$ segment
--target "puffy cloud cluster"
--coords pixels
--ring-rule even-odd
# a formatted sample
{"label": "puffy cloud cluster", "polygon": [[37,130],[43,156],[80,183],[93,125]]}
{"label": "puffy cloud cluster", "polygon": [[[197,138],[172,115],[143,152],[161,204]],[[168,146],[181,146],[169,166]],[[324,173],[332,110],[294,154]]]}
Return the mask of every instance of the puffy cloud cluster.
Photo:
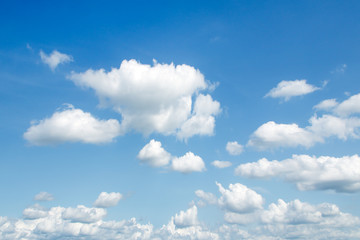
{"label": "puffy cloud cluster", "polygon": [[332,137],[336,137],[343,140],[347,140],[349,138],[359,138],[360,118],[355,116],[350,116],[350,115],[360,113],[360,94],[357,94],[344,101],[339,103],[334,99],[325,100],[314,107],[319,110],[327,110],[332,112],[332,114],[325,114],[320,117],[315,115],[309,119],[309,126],[302,128],[295,124],[280,124],[270,121],[260,126],[251,136],[247,145],[262,150],[281,147],[295,147],[299,146],[310,147],[319,142],[324,142],[326,138]]}
{"label": "puffy cloud cluster", "polygon": [[283,178],[287,181],[295,183],[299,190],[333,190],[339,192],[353,192],[360,191],[360,158],[358,155],[346,156],[340,158],[325,156],[318,157],[305,155],[293,155],[292,158],[281,161],[269,161],[264,158],[256,162],[241,164],[236,168],[235,173],[246,177],[257,178],[261,178],[278,177]]}
{"label": "puffy cloud cluster", "polygon": [[24,138],[32,144],[35,145],[42,145],[57,144],[67,142],[77,142],[98,144],[110,142],[120,134],[120,125],[118,121],[114,119],[104,120],[97,119],[89,113],[76,108],[69,104],[64,108],[54,113],[50,118],[46,118],[37,122],[32,122],[32,126],[24,133]]}
{"label": "puffy cloud cluster", "polygon": [[227,152],[231,155],[239,155],[241,154],[243,150],[243,146],[236,141],[232,141],[234,142],[228,142],[226,146],[226,148]]}
{"label": "puffy cloud cluster", "polygon": [[[229,189],[224,188],[217,182],[221,196],[217,198],[214,194],[199,190],[195,192],[196,196],[211,204],[215,204],[225,211],[224,217],[225,223],[220,226],[210,229],[198,219],[198,207],[194,205],[188,209],[175,214],[168,223],[155,230],[151,223],[143,224],[137,223],[136,219],[115,221],[105,219],[107,212],[105,208],[89,207],[81,205],[74,207],[64,207],[60,206],[48,208],[36,205],[24,209],[22,218],[16,219],[10,219],[6,217],[0,217],[0,238],[5,240],[36,239],[131,239],[135,240],[164,239],[182,240],[189,239],[230,239],[287,239],[291,238],[314,239],[356,239],[360,237],[358,229],[360,219],[350,214],[341,212],[337,205],[326,203],[314,205],[298,200],[286,202],[280,198],[276,203],[271,203],[265,210],[262,206],[263,202],[262,197],[254,191],[238,183],[229,185]],[[98,200],[104,194],[100,194]]]}
{"label": "puffy cloud cluster", "polygon": [[184,156],[178,157],[173,156],[165,150],[162,146],[161,142],[160,142],[153,139],[141,149],[137,157],[142,162],[148,164],[153,167],[163,167],[172,169],[172,170],[184,173],[197,172],[201,172],[206,170],[204,162],[201,157],[197,156],[191,152],[187,152]]}
{"label": "puffy cloud cluster", "polygon": [[320,88],[314,86],[307,83],[305,79],[302,80],[286,81],[285,80],[280,82],[277,86],[269,91],[265,96],[266,97],[278,98],[282,98],[286,101],[288,101],[291,97],[305,95],[313,92],[320,89]]}
{"label": "puffy cloud cluster", "polygon": [[70,55],[66,55],[68,54],[61,53],[56,50],[55,50],[50,54],[48,55],[41,50],[40,52],[40,56],[43,63],[47,64],[51,69],[53,72],[59,64],[61,64],[74,61],[73,60],[73,57]]}
{"label": "puffy cloud cluster", "polygon": [[[219,102],[213,100],[210,95],[199,94],[199,91],[209,89],[210,87],[199,70],[187,65],[161,64],[154,62],[153,66],[142,64],[134,60],[124,60],[121,64],[119,68],[114,68],[107,72],[103,69],[97,70],[90,69],[82,73],[71,73],[69,77],[75,84],[79,86],[93,89],[103,105],[110,104],[122,117],[121,128],[123,133],[133,129],[146,135],[155,132],[167,135],[172,134],[176,134],[179,139],[186,139],[194,135],[213,135],[215,124],[215,117],[221,111]],[[193,98],[196,99],[193,105]]]}
{"label": "puffy cloud cluster", "polygon": [[106,192],[102,192],[98,197],[94,203],[94,205],[95,207],[104,208],[112,207],[117,205],[118,203],[122,198],[122,194],[115,192],[108,193]]}

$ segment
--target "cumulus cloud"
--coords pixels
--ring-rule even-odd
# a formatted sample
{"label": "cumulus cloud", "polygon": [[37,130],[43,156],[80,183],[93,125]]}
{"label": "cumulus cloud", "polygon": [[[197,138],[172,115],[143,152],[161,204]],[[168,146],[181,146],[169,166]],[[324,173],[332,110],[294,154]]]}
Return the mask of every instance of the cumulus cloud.
{"label": "cumulus cloud", "polygon": [[314,86],[307,83],[305,79],[302,80],[286,81],[285,80],[280,82],[277,86],[269,91],[265,96],[266,97],[278,98],[282,98],[286,101],[287,101],[292,97],[304,95],[308,94],[320,89],[320,88]]}
{"label": "cumulus cloud", "polygon": [[264,202],[264,200],[262,196],[246,186],[239,183],[229,185],[229,189],[225,189],[221,184],[216,182],[217,185],[221,194],[221,196],[218,201],[220,206],[230,212],[241,213],[245,213],[253,211],[257,209],[261,209]]}
{"label": "cumulus cloud", "polygon": [[117,205],[118,203],[122,198],[122,194],[121,194],[117,192],[113,192],[109,193],[105,192],[101,192],[100,194],[94,203],[94,205],[95,207],[104,208],[112,207]]}
{"label": "cumulus cloud", "polygon": [[292,158],[281,161],[269,161],[264,158],[258,161],[239,165],[234,172],[238,175],[254,178],[261,178],[278,177],[283,178],[287,181],[295,183],[299,190],[333,190],[337,192],[356,192],[360,191],[360,158],[358,155],[346,156],[340,158],[325,156],[318,157],[305,155],[293,155]]}
{"label": "cumulus cloud", "polygon": [[97,119],[89,113],[75,108],[71,105],[67,105],[67,107],[56,112],[49,118],[46,118],[37,122],[32,122],[32,126],[24,133],[24,138],[32,144],[35,145],[41,145],[58,144],[66,142],[77,142],[97,144],[110,142],[119,135],[120,129],[120,125],[118,121],[114,119],[104,120]]}
{"label": "cumulus cloud", "polygon": [[141,149],[137,157],[143,162],[149,164],[150,166],[157,167],[162,167],[168,165],[171,159],[171,154],[166,151],[162,146],[161,142],[160,142],[153,139]]}
{"label": "cumulus cloud", "polygon": [[54,199],[53,195],[47,192],[42,192],[38,193],[36,196],[35,194],[34,200],[37,201],[50,201],[54,200]]}
{"label": "cumulus cloud", "polygon": [[309,121],[310,125],[304,128],[299,127],[297,124],[280,124],[270,121],[260,126],[251,136],[247,144],[260,150],[263,150],[282,147],[292,147],[303,146],[308,148],[320,142],[324,142],[326,138],[332,137],[336,137],[343,140],[347,140],[349,138],[359,138],[360,118],[355,117],[347,118],[339,117],[326,114],[320,117],[315,116],[311,117]]}
{"label": "cumulus cloud", "polygon": [[[204,77],[199,70],[187,65],[161,64],[154,62],[153,66],[139,63],[135,60],[124,60],[121,64],[119,68],[114,68],[107,72],[103,69],[97,70],[90,69],[82,73],[72,73],[68,78],[72,80],[75,84],[79,86],[93,89],[103,105],[110,104],[122,117],[121,128],[123,132],[134,130],[142,133],[148,135],[154,132],[167,135],[174,134],[181,139],[186,139],[194,135],[212,135],[215,125],[215,117],[220,111],[220,106],[219,102],[212,100],[210,95],[199,94],[199,91],[206,90],[210,90],[211,86],[205,81]],[[192,106],[193,96],[195,99],[194,107],[192,110]]]}
{"label": "cumulus cloud", "polygon": [[89,223],[96,222],[102,219],[107,213],[105,209],[101,208],[89,208],[85,206],[81,205],[79,205],[75,208],[70,207],[65,209],[62,215],[63,218],[74,222],[78,222]]}
{"label": "cumulus cloud", "polygon": [[175,215],[174,220],[175,225],[178,227],[186,227],[193,226],[198,224],[197,212],[197,208],[195,205],[185,211],[180,211],[180,213]]}
{"label": "cumulus cloud", "polygon": [[68,54],[61,53],[56,50],[55,50],[50,54],[48,55],[41,50],[40,51],[40,55],[42,62],[46,64],[50,67],[53,72],[59,64],[61,64],[71,62],[73,61],[73,57],[70,55],[66,55]]}
{"label": "cumulus cloud", "polygon": [[334,108],[338,105],[338,101],[337,103],[336,99],[328,99],[324,100],[318,104],[314,106],[315,109],[322,110],[330,110]]}
{"label": "cumulus cloud", "polygon": [[201,157],[195,155],[191,152],[187,152],[184,156],[180,157],[177,157],[172,160],[171,169],[175,171],[178,171],[184,173],[188,173],[196,171],[197,172],[201,172],[206,170],[205,165]]}
{"label": "cumulus cloud", "polygon": [[243,146],[236,141],[232,141],[234,142],[228,142],[226,146],[226,148],[227,152],[231,155],[239,155],[241,154],[243,150]]}
{"label": "cumulus cloud", "polygon": [[356,113],[360,113],[360,93],[350,97],[350,98],[340,103],[334,110],[335,113],[342,116],[347,116]]}
{"label": "cumulus cloud", "polygon": [[161,146],[161,142],[160,142],[153,139],[141,149],[137,157],[143,162],[148,164],[154,167],[160,167],[169,168],[174,171],[178,171],[184,173],[197,172],[201,172],[206,170],[204,162],[201,157],[197,156],[191,152],[188,152],[184,155],[180,157],[173,156],[169,153],[163,148]]}
{"label": "cumulus cloud", "polygon": [[228,161],[222,161],[216,160],[211,163],[211,164],[216,167],[219,168],[226,168],[232,166],[232,163]]}
{"label": "cumulus cloud", "polygon": [[195,192],[196,196],[202,200],[203,200],[209,204],[216,204],[217,202],[217,197],[213,194],[209,192],[205,192],[202,190],[196,190]]}

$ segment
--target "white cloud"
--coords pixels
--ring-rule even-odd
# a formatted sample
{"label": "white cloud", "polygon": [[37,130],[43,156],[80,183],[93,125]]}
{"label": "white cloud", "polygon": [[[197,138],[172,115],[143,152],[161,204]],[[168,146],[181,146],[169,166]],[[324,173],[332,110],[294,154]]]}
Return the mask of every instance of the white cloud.
{"label": "white cloud", "polygon": [[235,173],[246,177],[257,178],[282,177],[287,181],[295,183],[298,189],[303,190],[333,190],[339,192],[356,192],[360,191],[360,158],[358,155],[346,156],[340,158],[325,156],[318,157],[305,155],[293,155],[292,158],[281,161],[269,161],[264,158],[256,162],[241,164],[236,168]]}
{"label": "white cloud", "polygon": [[105,192],[101,192],[100,194],[94,203],[94,205],[95,207],[104,208],[112,207],[117,205],[118,203],[122,198],[122,194],[121,194],[117,192],[113,192],[109,193]]}
{"label": "white cloud", "polygon": [[338,105],[338,101],[337,103],[336,99],[327,99],[325,100],[324,100],[318,104],[314,106],[314,108],[320,110],[324,110],[328,111],[334,108]]}
{"label": "white cloud", "polygon": [[313,92],[320,89],[320,88],[314,86],[309,84],[307,84],[305,79],[302,80],[286,81],[285,80],[278,83],[277,87],[274,88],[269,91],[265,96],[266,97],[279,98],[284,98],[285,101],[288,101],[291,97],[305,95]]}
{"label": "white cloud", "polygon": [[174,220],[175,225],[178,227],[186,227],[193,226],[198,224],[197,212],[197,208],[195,205],[193,206],[184,212],[185,211],[180,211],[180,213],[175,215]]}
{"label": "white cloud", "polygon": [[75,208],[71,208],[71,207],[65,209],[62,215],[63,218],[75,222],[89,223],[96,222],[102,219],[107,213],[105,209],[103,208],[89,208],[85,206],[81,205],[79,205]]}
{"label": "white cloud", "polygon": [[174,158],[172,161],[171,169],[175,171],[178,171],[184,173],[188,173],[196,171],[197,172],[201,172],[206,170],[205,165],[201,157],[195,155],[191,152],[187,152],[184,156]]}
{"label": "white cloud", "polygon": [[264,200],[261,195],[260,195],[251,189],[247,188],[246,186],[239,183],[229,185],[229,189],[225,189],[221,184],[216,182],[217,185],[222,196],[219,199],[219,206],[230,212],[241,213],[245,213],[253,211],[257,209],[261,209],[264,202]]}
{"label": "white cloud", "polygon": [[50,201],[54,200],[54,199],[53,195],[47,192],[42,192],[38,193],[36,196],[35,194],[34,200],[37,201]]}
{"label": "white cloud", "polygon": [[42,62],[46,64],[50,67],[53,72],[59,64],[61,64],[74,61],[73,60],[73,57],[70,55],[66,55],[68,54],[61,53],[56,50],[55,50],[49,55],[45,54],[41,49],[40,51],[40,55]]}
{"label": "white cloud", "polygon": [[141,149],[137,157],[143,162],[148,164],[154,167],[158,167],[169,168],[174,171],[185,173],[196,172],[201,172],[206,170],[204,162],[201,157],[197,156],[191,152],[188,152],[184,155],[180,157],[173,156],[169,153],[163,148],[161,146],[161,142],[160,142],[153,139]]}
{"label": "white cloud", "polygon": [[171,154],[166,151],[161,145],[161,142],[160,142],[153,139],[141,149],[137,157],[143,162],[149,164],[150,166],[157,167],[162,167],[168,165],[171,159]]}
{"label": "white cloud", "polygon": [[337,73],[344,73],[347,68],[347,64],[341,64],[337,66],[335,70],[331,71],[332,74]]}
{"label": "white cloud", "polygon": [[248,146],[252,146],[260,150],[264,150],[270,148],[286,147],[290,147],[303,146],[308,147],[312,146],[316,142],[322,141],[322,138],[305,129],[301,128],[296,124],[278,124],[272,121],[269,121],[258,128],[251,136],[248,142]]}
{"label": "white cloud", "polygon": [[347,116],[356,113],[360,113],[360,93],[350,97],[350,98],[340,103],[334,110],[335,113],[342,116]]}
{"label": "white cloud", "polygon": [[57,144],[67,142],[77,142],[97,144],[110,142],[119,135],[120,129],[120,125],[118,121],[114,119],[104,120],[100,120],[92,116],[91,114],[75,108],[71,105],[67,105],[67,107],[54,113],[50,118],[46,118],[35,123],[33,122],[31,127],[24,133],[24,138],[34,145],[40,145]]}
{"label": "white cloud", "polygon": [[243,151],[243,146],[236,141],[232,141],[234,142],[228,142],[226,146],[226,149],[229,154],[234,155],[240,155]]}
{"label": "white cloud", "polygon": [[196,190],[195,193],[197,197],[203,200],[209,204],[215,204],[217,203],[217,199],[215,195],[209,192],[205,192],[202,190]]}
{"label": "white cloud", "polygon": [[[172,134],[176,135],[181,139],[186,139],[194,135],[212,135],[215,124],[214,116],[220,112],[220,105],[217,101],[213,101],[210,95],[197,95],[200,90],[206,90],[210,88],[200,71],[188,65],[161,64],[154,62],[153,66],[142,64],[134,60],[124,60],[121,64],[119,68],[114,68],[108,73],[104,69],[96,70],[90,69],[83,73],[73,73],[68,77],[79,86],[94,89],[102,104],[110,104],[122,117],[121,128],[124,133],[132,129],[147,135],[155,132],[167,135]],[[192,111],[192,98],[195,95],[196,100]]]}
{"label": "white cloud", "polygon": [[222,161],[216,160],[211,163],[211,164],[216,167],[219,168],[226,168],[232,166],[232,163],[228,161]]}

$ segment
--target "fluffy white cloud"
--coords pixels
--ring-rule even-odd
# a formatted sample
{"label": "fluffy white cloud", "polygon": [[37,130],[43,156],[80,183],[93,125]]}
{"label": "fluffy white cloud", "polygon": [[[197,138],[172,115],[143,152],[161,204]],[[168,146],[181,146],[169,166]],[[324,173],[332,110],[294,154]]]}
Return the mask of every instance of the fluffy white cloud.
{"label": "fluffy white cloud", "polygon": [[350,97],[350,98],[340,103],[334,110],[335,113],[342,116],[347,116],[356,113],[360,113],[360,93]]}
{"label": "fluffy white cloud", "polygon": [[175,225],[178,227],[186,227],[193,226],[198,224],[197,212],[197,208],[195,205],[185,211],[180,211],[180,213],[175,215],[174,220]]}
{"label": "fluffy white cloud", "polygon": [[38,193],[36,196],[35,194],[34,200],[39,201],[50,201],[54,200],[54,199],[53,195],[47,192],[42,192]]}
{"label": "fluffy white cloud", "polygon": [[172,160],[171,169],[175,171],[178,171],[183,173],[187,173],[194,172],[194,171],[201,172],[206,170],[204,161],[203,161],[201,157],[195,155],[191,152],[187,152],[184,156],[180,157],[177,157]]}
{"label": "fluffy white cloud", "polygon": [[50,54],[49,55],[45,54],[41,49],[40,54],[40,56],[43,63],[47,64],[51,69],[53,72],[59,64],[61,64],[74,61],[73,60],[73,57],[70,55],[66,55],[68,54],[61,53],[56,50],[55,50]]}
{"label": "fluffy white cloud", "polygon": [[284,98],[285,101],[288,101],[291,97],[305,95],[313,92],[320,89],[320,88],[314,86],[307,83],[305,79],[302,80],[286,81],[285,80],[280,82],[277,86],[269,91],[265,96],[266,97],[279,98]]}
{"label": "fluffy white cloud", "polygon": [[57,144],[67,142],[79,142],[97,144],[110,142],[120,134],[120,125],[118,121],[114,119],[104,120],[100,120],[92,116],[91,114],[75,108],[71,105],[67,105],[64,109],[56,112],[49,118],[46,118],[37,122],[32,122],[32,126],[24,133],[24,138],[34,145],[40,145]]}
{"label": "fluffy white cloud", "polygon": [[322,141],[322,139],[311,132],[305,129],[301,128],[296,124],[278,124],[272,121],[269,121],[258,128],[251,136],[248,142],[248,146],[252,146],[260,150],[264,150],[269,148],[286,147],[290,147],[303,146],[308,147],[312,146],[315,142]]}
{"label": "fluffy white cloud", "polygon": [[297,124],[278,124],[272,121],[270,121],[260,126],[251,136],[247,144],[260,150],[282,147],[295,147],[299,146],[310,147],[319,142],[324,142],[325,138],[336,137],[343,140],[347,140],[349,137],[354,138],[359,138],[360,118],[355,117],[349,118],[344,118],[331,115],[324,115],[319,117],[315,116],[311,117],[309,121],[310,125],[304,128],[299,127]]}
{"label": "fluffy white cloud", "polygon": [[236,168],[235,173],[246,177],[258,178],[279,177],[283,178],[288,181],[295,183],[300,190],[333,190],[339,192],[353,192],[360,191],[360,158],[358,155],[346,156],[340,158],[325,156],[318,157],[305,155],[293,155],[292,158],[281,161],[269,161],[264,158],[256,162],[241,164]]}
{"label": "fluffy white cloud", "polygon": [[160,142],[153,139],[141,149],[137,157],[143,162],[148,164],[154,167],[162,167],[168,165],[171,159],[171,154],[166,151],[161,145],[161,142]]}
{"label": "fluffy white cloud", "polygon": [[236,141],[232,141],[234,142],[228,142],[226,146],[226,149],[229,154],[234,155],[239,155],[241,154],[243,150],[243,146]]}
{"label": "fluffy white cloud", "polygon": [[[214,116],[220,112],[220,105],[217,101],[213,101],[210,95],[198,95],[199,91],[211,88],[206,82],[200,71],[188,65],[161,64],[154,62],[153,66],[142,64],[134,60],[124,60],[121,64],[119,68],[114,68],[108,73],[104,69],[96,70],[90,69],[83,73],[73,73],[68,77],[79,86],[94,89],[102,104],[109,104],[118,112],[122,115],[121,127],[123,132],[133,129],[146,135],[155,132],[167,135],[171,134],[175,134],[181,139],[186,139],[194,135],[212,135],[215,124]],[[192,99],[194,95],[196,98],[193,111],[192,108]]]}
{"label": "fluffy white cloud", "polygon": [[327,111],[332,109],[338,105],[338,101],[337,103],[336,99],[327,99],[325,100],[324,100],[318,104],[314,106],[315,109],[322,110],[327,110]]}
{"label": "fluffy white cloud", "polygon": [[184,173],[188,173],[196,171],[197,172],[201,172],[206,170],[204,162],[201,157],[197,156],[191,152],[189,152],[184,155],[180,157],[173,156],[169,153],[163,148],[161,146],[161,142],[151,139],[150,142],[141,149],[137,157],[143,162],[148,164],[154,167],[160,167],[169,168],[174,171],[178,171]]}
{"label": "fluffy white cloud", "polygon": [[247,188],[246,186],[239,183],[229,185],[229,189],[225,189],[221,184],[216,182],[217,185],[222,196],[219,199],[219,206],[220,206],[230,212],[241,213],[245,213],[253,211],[257,209],[261,209],[264,202],[264,200],[261,195],[260,195],[251,189]]}
{"label": "fluffy white cloud", "polygon": [[232,166],[232,163],[228,161],[222,161],[216,160],[211,163],[211,164],[216,167],[219,168],[226,168]]}
{"label": "fluffy white cloud", "polygon": [[118,203],[122,198],[122,194],[121,194],[117,192],[113,192],[109,193],[105,192],[101,192],[100,194],[94,203],[95,208],[96,207],[105,208],[109,207],[116,206]]}
{"label": "fluffy white cloud", "polygon": [[75,208],[71,208],[71,207],[65,209],[62,215],[63,218],[74,222],[78,222],[89,223],[96,222],[102,219],[107,213],[105,209],[101,208],[89,208],[85,206],[81,205],[79,205]]}

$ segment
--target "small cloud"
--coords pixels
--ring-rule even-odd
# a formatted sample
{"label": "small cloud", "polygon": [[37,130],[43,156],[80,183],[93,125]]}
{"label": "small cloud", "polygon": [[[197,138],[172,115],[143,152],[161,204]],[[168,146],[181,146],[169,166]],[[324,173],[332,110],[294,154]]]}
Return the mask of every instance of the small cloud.
{"label": "small cloud", "polygon": [[211,163],[214,167],[221,168],[226,168],[232,166],[232,163],[228,161],[222,161],[216,160]]}
{"label": "small cloud", "polygon": [[347,64],[341,64],[337,66],[336,69],[331,71],[331,74],[339,73],[343,73],[345,72],[347,68]]}
{"label": "small cloud", "polygon": [[33,50],[33,49],[29,43],[28,44],[27,42],[26,47],[28,50]]}
{"label": "small cloud", "polygon": [[226,148],[227,152],[231,155],[240,155],[243,151],[243,146],[236,141],[232,141],[234,142],[228,142],[226,146]]}
{"label": "small cloud", "polygon": [[285,81],[285,80],[280,82],[277,86],[269,91],[265,96],[266,97],[278,98],[282,98],[286,101],[287,101],[291,98],[296,96],[300,96],[308,94],[318,90],[320,90],[320,88],[309,84],[305,81],[308,81],[304,79],[303,80]]}
{"label": "small cloud", "polygon": [[105,192],[101,192],[100,194],[94,203],[94,205],[95,207],[104,208],[112,207],[117,205],[118,203],[122,198],[122,194],[121,194],[117,192],[113,192],[109,193]]}
{"label": "small cloud", "polygon": [[48,55],[41,50],[40,51],[40,55],[42,62],[46,64],[50,67],[53,72],[59,64],[61,64],[74,61],[72,56],[67,54],[61,53],[56,50],[55,50],[50,54]]}
{"label": "small cloud", "polygon": [[42,192],[38,193],[36,196],[35,194],[34,200],[37,201],[50,201],[54,200],[54,199],[53,195],[47,192]]}

